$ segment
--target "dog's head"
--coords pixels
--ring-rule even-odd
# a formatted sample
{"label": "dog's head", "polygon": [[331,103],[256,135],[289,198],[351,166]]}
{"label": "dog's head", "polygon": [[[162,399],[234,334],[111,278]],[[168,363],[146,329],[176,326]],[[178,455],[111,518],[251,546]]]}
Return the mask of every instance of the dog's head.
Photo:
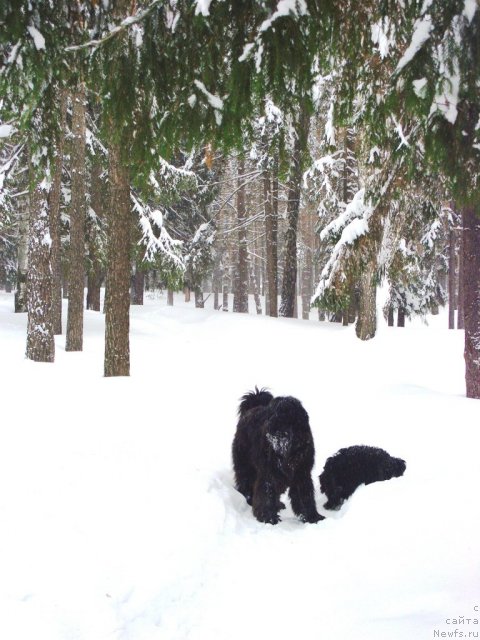
{"label": "dog's head", "polygon": [[390,457],[387,459],[382,461],[379,471],[379,480],[388,480],[395,477],[399,477],[403,475],[406,469],[406,463],[403,459]]}

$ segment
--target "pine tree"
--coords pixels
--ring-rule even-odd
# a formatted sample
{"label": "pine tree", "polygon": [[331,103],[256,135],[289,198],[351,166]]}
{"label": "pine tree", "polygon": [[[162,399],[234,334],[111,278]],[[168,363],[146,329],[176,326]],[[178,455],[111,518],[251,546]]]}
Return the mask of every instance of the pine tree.
{"label": "pine tree", "polygon": [[82,82],[71,95],[72,107],[71,181],[70,226],[69,294],[66,339],[66,351],[81,351],[83,347],[83,321],[85,266],[85,233],[86,199],[86,104],[85,88]]}
{"label": "pine tree", "polygon": [[28,359],[40,362],[54,362],[55,348],[52,317],[52,281],[51,258],[51,240],[49,228],[49,216],[47,203],[50,184],[46,179],[39,183],[35,178],[35,172],[32,170],[32,183],[30,197],[30,219],[28,257],[27,306],[28,319],[26,355]]}

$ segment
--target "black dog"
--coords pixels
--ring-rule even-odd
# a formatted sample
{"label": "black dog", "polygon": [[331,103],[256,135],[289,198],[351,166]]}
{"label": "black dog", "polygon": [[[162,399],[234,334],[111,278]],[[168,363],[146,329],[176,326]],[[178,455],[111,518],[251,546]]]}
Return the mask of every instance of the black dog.
{"label": "black dog", "polygon": [[332,510],[338,510],[346,499],[351,496],[362,483],[366,485],[376,482],[402,476],[406,468],[405,460],[391,457],[384,449],[360,445],[341,449],[334,455],[327,459],[323,472],[319,477],[321,492],[327,496],[328,500],[323,507]]}
{"label": "black dog", "polygon": [[314,462],[314,446],[307,413],[298,399],[291,397],[274,397],[267,390],[254,390],[242,396],[239,408],[239,420],[232,448],[236,487],[253,508],[253,514],[259,521],[274,524],[278,523],[280,519],[278,513],[284,507],[279,497],[289,488],[289,495],[293,511],[302,521],[313,523],[323,519],[316,510],[311,472]]}

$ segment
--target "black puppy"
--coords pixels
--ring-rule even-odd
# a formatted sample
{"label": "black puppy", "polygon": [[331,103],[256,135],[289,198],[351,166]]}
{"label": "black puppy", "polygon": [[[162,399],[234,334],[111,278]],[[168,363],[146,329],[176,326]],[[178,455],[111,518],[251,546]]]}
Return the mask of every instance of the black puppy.
{"label": "black puppy", "polygon": [[323,472],[319,477],[321,492],[327,496],[328,500],[323,507],[332,510],[338,510],[346,499],[351,496],[362,483],[366,485],[376,482],[402,476],[406,468],[406,464],[404,460],[392,457],[384,449],[361,445],[339,449],[337,453],[327,459]]}
{"label": "black puppy", "polygon": [[279,497],[289,488],[289,495],[293,511],[302,521],[313,523],[323,519],[316,510],[311,472],[314,462],[314,446],[307,413],[298,399],[291,397],[274,397],[268,391],[255,388],[255,392],[249,392],[242,397],[239,409],[239,419],[232,447],[236,487],[253,508],[253,514],[259,521],[274,524],[278,523],[280,519],[278,513],[284,507]]}

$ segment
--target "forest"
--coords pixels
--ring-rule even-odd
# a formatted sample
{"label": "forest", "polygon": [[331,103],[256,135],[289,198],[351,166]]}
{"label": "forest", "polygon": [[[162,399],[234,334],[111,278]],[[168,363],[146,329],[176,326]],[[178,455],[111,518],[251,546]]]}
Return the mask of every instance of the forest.
{"label": "forest", "polygon": [[143,304],[144,290],[165,290],[171,305],[179,290],[199,308],[212,296],[215,310],[247,313],[249,295],[253,295],[258,315],[309,318],[313,305],[320,320],[352,324],[359,340],[374,340],[377,324],[377,293],[380,286],[389,290],[383,311],[389,325],[404,326],[407,318],[435,313],[448,303],[450,328],[464,328],[466,396],[480,399],[480,16],[477,0],[368,0],[364,3],[311,0],[97,0],[69,2],[2,0],[0,16],[0,286],[14,293],[14,311],[28,314],[26,354],[31,361],[54,362],[55,336],[62,332],[62,298],[68,298],[65,351],[82,351],[84,308],[105,313],[104,376],[130,375],[129,306]]}

